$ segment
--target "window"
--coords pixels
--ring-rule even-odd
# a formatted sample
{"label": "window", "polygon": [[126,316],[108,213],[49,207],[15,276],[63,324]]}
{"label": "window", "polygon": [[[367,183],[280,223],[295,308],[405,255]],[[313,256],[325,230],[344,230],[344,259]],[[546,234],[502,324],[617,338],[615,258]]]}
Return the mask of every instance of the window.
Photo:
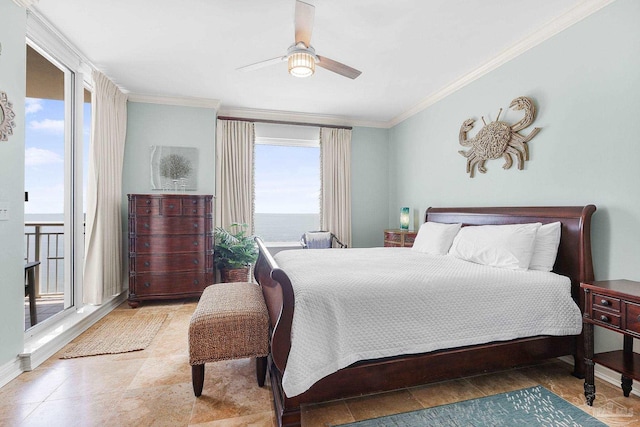
{"label": "window", "polygon": [[320,230],[320,161],[319,132],[318,128],[296,126],[268,125],[256,123],[255,169],[255,205],[254,222],[255,234],[271,245],[297,244],[304,231]]}

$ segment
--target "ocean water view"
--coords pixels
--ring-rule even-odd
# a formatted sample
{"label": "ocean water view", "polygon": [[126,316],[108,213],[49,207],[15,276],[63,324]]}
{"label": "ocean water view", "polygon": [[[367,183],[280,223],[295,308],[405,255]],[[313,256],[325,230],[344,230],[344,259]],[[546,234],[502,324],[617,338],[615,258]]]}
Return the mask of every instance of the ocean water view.
{"label": "ocean water view", "polygon": [[260,237],[266,242],[272,243],[277,242],[299,242],[303,233],[307,231],[314,231],[320,229],[320,218],[319,214],[299,214],[293,213],[289,214],[273,213],[254,213],[254,219],[255,235]]}

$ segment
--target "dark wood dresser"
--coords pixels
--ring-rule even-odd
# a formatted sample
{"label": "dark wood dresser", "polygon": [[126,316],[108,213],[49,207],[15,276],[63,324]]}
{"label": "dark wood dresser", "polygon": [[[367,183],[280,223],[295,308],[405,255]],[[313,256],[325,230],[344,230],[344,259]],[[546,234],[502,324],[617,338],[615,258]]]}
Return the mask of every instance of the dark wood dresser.
{"label": "dark wood dresser", "polygon": [[159,195],[129,194],[128,216],[129,234],[129,305],[135,309],[142,300],[161,299],[169,299],[199,296],[207,285],[213,284],[214,278],[213,251],[213,195],[201,195],[163,194]]}
{"label": "dark wood dresser", "polygon": [[414,231],[395,229],[388,230],[384,230],[384,247],[412,247],[416,236],[418,231]]}
{"label": "dark wood dresser", "polygon": [[[628,280],[609,280],[581,283],[581,287],[584,292],[584,302],[583,325],[585,352],[585,379],[584,388],[587,404],[591,407],[596,396],[594,377],[594,364],[599,364],[615,371],[621,373],[621,388],[625,397],[629,397],[632,387],[633,380],[640,380],[640,354],[633,351],[633,339],[640,339],[640,282]],[[594,354],[594,325],[617,332],[623,336],[623,349]]]}

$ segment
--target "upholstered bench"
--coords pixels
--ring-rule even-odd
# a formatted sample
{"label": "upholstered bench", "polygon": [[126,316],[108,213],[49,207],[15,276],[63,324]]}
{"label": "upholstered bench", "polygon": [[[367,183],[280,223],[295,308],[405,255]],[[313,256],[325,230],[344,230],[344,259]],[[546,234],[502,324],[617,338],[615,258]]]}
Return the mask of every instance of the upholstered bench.
{"label": "upholstered bench", "polygon": [[191,318],[189,328],[189,352],[194,392],[197,397],[201,395],[204,381],[205,363],[231,359],[256,357],[257,379],[259,386],[264,386],[269,348],[269,323],[267,311],[260,286],[256,284],[241,282],[213,284],[205,289]]}

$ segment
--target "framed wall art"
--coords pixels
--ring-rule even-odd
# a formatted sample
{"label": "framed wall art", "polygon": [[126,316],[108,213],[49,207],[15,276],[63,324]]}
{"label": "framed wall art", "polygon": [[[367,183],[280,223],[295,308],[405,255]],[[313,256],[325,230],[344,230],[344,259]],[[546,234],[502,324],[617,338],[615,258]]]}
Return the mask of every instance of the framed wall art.
{"label": "framed wall art", "polygon": [[198,160],[198,149],[194,147],[151,146],[150,151],[151,173],[151,190],[178,191],[192,191],[197,190]]}

